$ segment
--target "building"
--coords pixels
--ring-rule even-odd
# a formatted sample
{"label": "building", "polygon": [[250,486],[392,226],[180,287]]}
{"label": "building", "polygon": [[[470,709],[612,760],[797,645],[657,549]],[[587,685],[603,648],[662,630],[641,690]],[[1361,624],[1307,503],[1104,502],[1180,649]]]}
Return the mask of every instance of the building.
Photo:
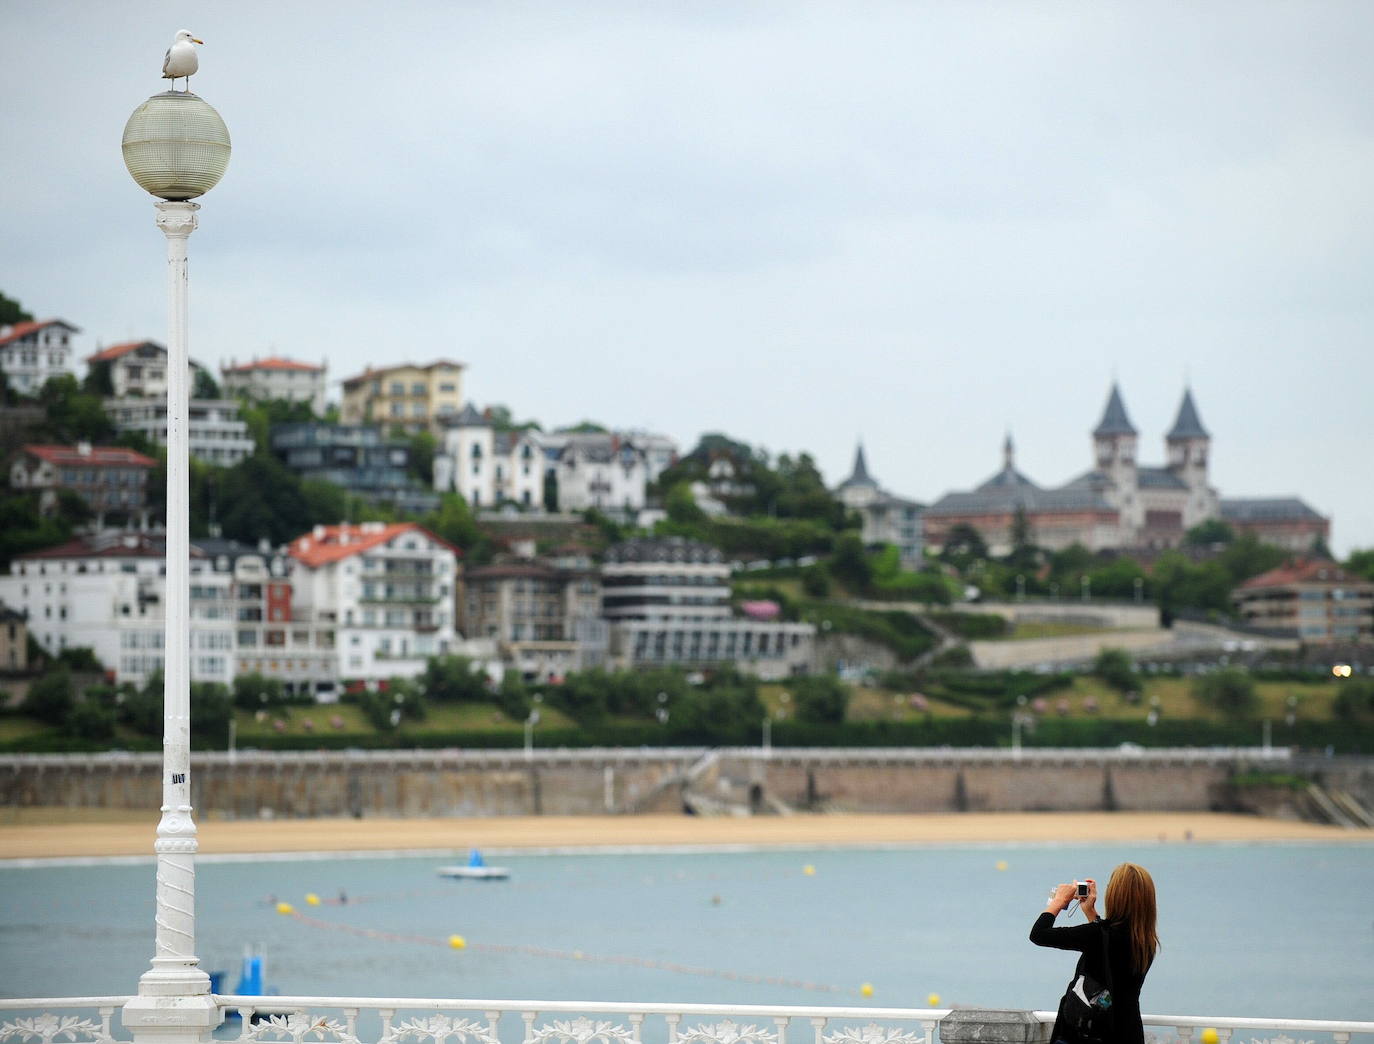
{"label": "building", "polygon": [[1245,581],[1232,593],[1237,610],[1250,625],[1293,635],[1305,643],[1319,644],[1374,640],[1374,583],[1348,572],[1328,559],[1296,560]]}
{"label": "building", "polygon": [[[0,577],[0,601],[25,611],[32,636],[51,655],[71,647],[88,647],[117,681],[141,685],[163,667],[165,630],[165,540],[149,533],[115,530],[83,536],[68,543],[18,556],[11,564],[10,576]],[[209,571],[202,551],[191,547],[190,609],[191,681],[228,683],[232,680],[234,631],[230,577]]]}
{"label": "building", "polygon": [[567,673],[599,666],[604,662],[609,629],[601,617],[601,586],[589,559],[582,558],[572,562],[513,561],[464,570],[459,602],[461,627],[465,636],[495,641],[501,661],[528,681],[545,681],[561,678]]}
{"label": "building", "polygon": [[74,447],[55,445],[24,445],[10,465],[10,489],[40,491],[40,510],[47,514],[56,507],[59,491],[68,490],[80,496],[96,516],[98,529],[107,524],[136,522],[146,524],[148,515],[147,490],[148,474],[157,461],[124,447],[95,447],[83,442]]}
{"label": "building", "polygon": [[[205,462],[227,468],[253,454],[255,446],[246,422],[240,418],[237,399],[191,399],[188,408],[189,455]],[[155,444],[165,446],[167,441],[167,402],[165,398],[130,398],[105,400],[104,409],[119,432],[136,432]]]}
{"label": "building", "polygon": [[[167,347],[151,340],[123,342],[100,350],[85,360],[93,371],[97,368],[108,367],[110,394],[116,399],[134,396],[164,398],[167,394]],[[188,388],[194,389],[196,372],[206,372],[199,363],[189,360]]]}
{"label": "building", "polygon": [[326,364],[314,365],[277,356],[272,356],[240,364],[232,362],[227,366],[221,366],[221,386],[225,395],[259,401],[305,402],[315,416],[322,416],[326,408]]}
{"label": "building", "polygon": [[1308,548],[1317,535],[1326,540],[1330,523],[1296,498],[1264,498],[1224,501],[1209,482],[1210,436],[1202,423],[1190,389],[1185,391],[1173,423],[1164,437],[1166,464],[1158,466],[1140,464],[1137,454],[1138,432],[1129,418],[1119,388],[1113,384],[1101,419],[1092,433],[1093,468],[1060,487],[1042,487],[1016,469],[1012,440],[1006,437],[1002,470],[971,491],[947,493],[923,512],[925,544],[939,550],[956,525],[975,528],[994,555],[1010,552],[1018,517],[1025,518],[1033,544],[1055,551],[1077,543],[1091,550],[1159,549],[1179,546],[1189,529],[1211,519],[1237,520],[1238,528],[1287,547],[1305,537]]}
{"label": "building", "polygon": [[446,422],[434,466],[434,487],[441,492],[455,491],[476,508],[487,508],[510,504],[537,510],[543,508],[544,452],[538,431],[496,431],[490,417],[469,404],[455,417]]}
{"label": "building", "polygon": [[334,627],[335,676],[345,681],[373,681],[421,673],[428,657],[454,652],[456,640],[455,607],[458,551],[415,523],[364,523],[321,526],[291,542],[287,550],[293,561],[294,608],[303,619]]}
{"label": "building", "polygon": [[334,424],[313,421],[300,423],[273,425],[270,436],[272,449],[288,468],[303,478],[328,481],[372,502],[390,504],[407,513],[422,514],[437,508],[439,498],[436,493],[423,487],[409,474],[410,444],[404,439],[384,437],[379,426]]}
{"label": "building", "polygon": [[34,396],[50,378],[72,373],[70,336],[81,331],[61,318],[38,321],[27,321],[9,325],[0,325],[0,366],[10,390],[29,397]]}
{"label": "building", "polygon": [[0,673],[18,674],[28,670],[28,635],[27,620],[24,613],[0,603]]}
{"label": "building", "polygon": [[897,547],[903,568],[914,570],[920,567],[923,561],[922,504],[884,491],[868,472],[863,447],[861,443],[857,449],[852,473],[835,489],[835,496],[849,509],[858,513],[863,521],[862,539],[867,546],[890,544]]}
{"label": "building", "polygon": [[602,614],[610,625],[610,662],[623,668],[676,664],[695,667],[728,664],[770,680],[809,671],[815,652],[815,627],[807,623],[784,623],[733,617],[730,601],[730,568],[718,548],[681,538],[631,540],[608,548],[602,567]]}
{"label": "building", "polygon": [[265,543],[256,547],[217,538],[200,538],[192,541],[197,553],[191,563],[192,621],[225,620],[232,626],[232,675],[258,674],[281,681],[288,693],[310,695],[321,701],[332,701],[338,694],[336,666],[335,629],[332,621],[322,622],[295,608],[290,556],[282,549],[273,549]]}
{"label": "building", "polygon": [[340,419],[345,426],[371,423],[402,427],[409,432],[438,429],[444,420],[457,415],[462,406],[461,383],[464,364],[449,360],[439,360],[425,365],[408,364],[372,369],[343,381],[343,399]]}
{"label": "building", "polygon": [[645,507],[648,464],[646,452],[632,441],[614,433],[560,433],[542,438],[550,468],[556,479],[559,511],[579,512],[594,509],[609,515],[631,519]]}

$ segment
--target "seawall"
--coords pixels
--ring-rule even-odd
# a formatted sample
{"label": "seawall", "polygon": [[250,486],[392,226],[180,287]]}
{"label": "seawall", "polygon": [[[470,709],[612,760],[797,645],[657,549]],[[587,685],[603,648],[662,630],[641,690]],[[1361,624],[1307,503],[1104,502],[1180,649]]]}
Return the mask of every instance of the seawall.
{"label": "seawall", "polygon": [[[569,815],[695,812],[773,813],[797,810],[877,813],[1063,811],[1186,811],[1237,810],[1233,777],[1248,772],[1294,773],[1337,786],[1374,805],[1374,758],[1298,759],[1283,749],[1137,751],[1029,748],[1019,753],[998,750],[677,748],[536,751],[394,751],[199,753],[192,756],[192,799],[198,814],[226,818],[345,816],[355,817]],[[161,804],[160,754],[0,755],[0,803],[6,806],[147,810]]]}

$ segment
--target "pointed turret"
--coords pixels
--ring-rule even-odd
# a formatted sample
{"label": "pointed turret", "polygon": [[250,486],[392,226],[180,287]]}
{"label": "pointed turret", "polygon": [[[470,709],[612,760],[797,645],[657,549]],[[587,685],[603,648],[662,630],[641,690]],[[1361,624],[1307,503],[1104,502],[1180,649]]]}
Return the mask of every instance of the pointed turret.
{"label": "pointed turret", "polygon": [[1114,382],[1101,420],[1093,432],[1094,437],[1126,435],[1134,436],[1138,434],[1128,417],[1120,394],[1118,385]]}
{"label": "pointed turret", "polygon": [[1004,470],[1014,470],[1014,445],[1012,437],[1009,430],[1005,437],[1003,449],[1004,459]]}
{"label": "pointed turret", "polygon": [[867,470],[863,445],[860,441],[857,448],[852,474],[839,485],[841,489],[848,487],[861,486],[877,487],[876,481],[872,479]]}
{"label": "pointed turret", "polygon": [[1185,388],[1184,395],[1172,427],[1165,437],[1169,440],[1193,439],[1210,437],[1201,422],[1189,388]]}

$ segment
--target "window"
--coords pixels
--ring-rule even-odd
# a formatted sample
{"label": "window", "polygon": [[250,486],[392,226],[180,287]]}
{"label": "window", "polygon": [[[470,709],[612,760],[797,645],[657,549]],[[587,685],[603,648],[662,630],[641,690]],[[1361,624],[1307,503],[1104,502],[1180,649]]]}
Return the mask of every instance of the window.
{"label": "window", "polygon": [[404,396],[405,392],[405,386],[403,382],[397,381],[393,381],[390,385],[390,395],[394,397]]}
{"label": "window", "polygon": [[427,393],[426,385],[422,382],[414,382],[411,386],[411,394],[416,397],[424,397]]}

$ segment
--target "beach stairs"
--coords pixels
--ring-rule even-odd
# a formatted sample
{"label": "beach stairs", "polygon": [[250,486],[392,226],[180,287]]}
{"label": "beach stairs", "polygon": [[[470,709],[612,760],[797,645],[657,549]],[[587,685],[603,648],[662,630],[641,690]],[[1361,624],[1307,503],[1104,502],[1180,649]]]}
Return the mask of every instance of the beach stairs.
{"label": "beach stairs", "polygon": [[757,815],[791,815],[794,810],[766,790],[759,780],[738,778],[723,765],[720,750],[710,750],[682,771],[664,779],[624,810],[629,813],[676,812],[701,816],[742,818]]}
{"label": "beach stairs", "polygon": [[1340,826],[1349,829],[1374,829],[1374,817],[1354,796],[1343,790],[1327,789],[1316,783],[1309,783],[1306,789],[1309,811],[1315,820]]}

